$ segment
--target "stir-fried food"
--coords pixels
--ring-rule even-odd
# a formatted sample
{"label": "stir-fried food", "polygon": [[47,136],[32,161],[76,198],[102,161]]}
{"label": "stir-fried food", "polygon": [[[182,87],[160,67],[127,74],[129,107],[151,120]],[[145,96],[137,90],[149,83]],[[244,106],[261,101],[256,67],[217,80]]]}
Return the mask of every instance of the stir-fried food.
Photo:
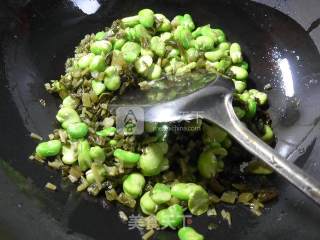
{"label": "stir-fried food", "polygon": [[[176,123],[145,123],[144,133],[135,136],[129,129],[135,126],[128,124],[127,131],[119,132],[115,123],[115,117],[110,111],[110,104],[117,97],[126,95],[126,91],[131,87],[139,88],[150,100],[160,100],[173,98],[183,89],[195,90],[202,86],[199,79],[192,83],[183,82],[181,76],[185,74],[203,70],[209,73],[220,74],[230,77],[235,84],[234,109],[238,117],[253,131],[265,141],[271,143],[274,138],[270,122],[265,111],[267,107],[267,94],[254,89],[247,89],[249,65],[244,59],[240,44],[229,42],[224,32],[220,29],[208,25],[196,26],[190,14],[179,15],[170,20],[162,14],[156,13],[149,9],[143,9],[136,15],[114,21],[112,25],[95,34],[86,35],[75,50],[75,55],[67,60],[65,74],[59,79],[46,84],[46,89],[51,93],[57,93],[63,101],[56,115],[59,126],[49,136],[49,140],[40,143],[36,148],[34,158],[48,163],[50,167],[62,170],[64,176],[74,183],[78,184],[77,191],[85,191],[94,196],[105,196],[108,201],[117,201],[128,207],[140,209],[146,217],[145,225],[156,219],[154,226],[180,228],[178,235],[181,240],[201,240],[205,238],[190,227],[181,228],[185,210],[196,216],[204,214],[217,215],[214,207],[221,202],[228,204],[247,204],[254,212],[259,215],[264,202],[276,197],[276,190],[265,187],[263,183],[246,181],[254,175],[266,175],[272,173],[270,169],[246,153],[226,132],[215,125],[198,119]],[[155,232],[150,227],[147,238]],[[231,225],[231,218],[228,214],[228,221]]]}

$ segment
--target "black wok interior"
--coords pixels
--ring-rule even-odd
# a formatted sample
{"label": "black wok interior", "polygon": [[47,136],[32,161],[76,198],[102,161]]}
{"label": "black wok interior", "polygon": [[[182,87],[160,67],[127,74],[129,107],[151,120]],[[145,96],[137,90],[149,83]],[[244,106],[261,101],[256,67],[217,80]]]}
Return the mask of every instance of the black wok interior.
{"label": "black wok interior", "polygon": [[[251,66],[250,81],[255,88],[263,89],[265,85],[270,83],[272,87],[268,92],[270,103],[269,111],[277,139],[276,150],[283,156],[316,174],[319,161],[313,153],[319,128],[320,104],[320,58],[318,50],[306,31],[292,19],[271,7],[249,1],[226,0],[157,0],[142,1],[122,0],[93,1],[90,9],[76,5],[76,1],[29,1],[26,6],[17,8],[2,6],[2,10],[8,11],[8,19],[5,30],[0,38],[0,121],[1,125],[0,164],[0,239],[72,239],[141,239],[140,231],[136,230],[128,230],[128,225],[121,222],[118,216],[119,209],[123,209],[129,214],[137,214],[119,206],[75,192],[73,185],[62,181],[59,173],[27,159],[37,143],[29,137],[31,131],[46,137],[55,126],[55,116],[60,100],[46,92],[43,85],[50,80],[59,78],[64,71],[64,61],[72,55],[74,48],[86,34],[96,32],[111,24],[113,20],[134,14],[143,7],[151,8],[172,18],[177,14],[190,13],[198,25],[209,23],[214,26],[224,29],[230,41],[239,42]],[[192,225],[209,239],[236,239],[240,240],[267,239],[311,239],[319,239],[320,209],[291,186],[278,177],[273,177],[281,193],[278,200],[267,205],[263,215],[259,217],[254,216],[246,207],[238,206],[219,205],[218,210],[225,209],[232,211],[232,226],[230,227],[218,217],[214,218],[202,217],[192,218]],[[157,233],[153,239],[166,240],[177,239],[176,232],[167,230]],[[54,193],[42,189],[48,180],[58,185],[59,191]],[[214,221],[219,226],[215,230],[209,231],[206,225]],[[47,102],[45,108],[39,103],[39,99],[43,99]],[[13,182],[15,187],[9,187]]]}

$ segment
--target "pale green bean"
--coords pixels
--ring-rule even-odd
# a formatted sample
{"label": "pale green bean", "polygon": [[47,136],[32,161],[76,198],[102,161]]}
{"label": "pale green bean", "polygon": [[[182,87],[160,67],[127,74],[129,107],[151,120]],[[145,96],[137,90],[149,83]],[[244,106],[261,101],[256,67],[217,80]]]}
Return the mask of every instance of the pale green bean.
{"label": "pale green bean", "polygon": [[132,173],[124,180],[123,185],[123,191],[128,195],[135,199],[141,196],[145,184],[145,180],[143,176],[139,173]]}
{"label": "pale green bean", "polygon": [[37,145],[36,150],[36,155],[43,158],[55,156],[59,154],[61,150],[62,145],[60,140],[49,140],[51,141],[43,142]]}
{"label": "pale green bean", "polygon": [[195,231],[192,227],[184,227],[180,229],[179,228],[178,235],[179,239],[182,240],[204,240],[204,237],[200,234]]}
{"label": "pale green bean", "polygon": [[113,154],[115,158],[116,158],[121,161],[124,167],[131,168],[135,166],[138,162],[140,159],[140,154],[129,151],[126,151],[122,149],[116,149]]}

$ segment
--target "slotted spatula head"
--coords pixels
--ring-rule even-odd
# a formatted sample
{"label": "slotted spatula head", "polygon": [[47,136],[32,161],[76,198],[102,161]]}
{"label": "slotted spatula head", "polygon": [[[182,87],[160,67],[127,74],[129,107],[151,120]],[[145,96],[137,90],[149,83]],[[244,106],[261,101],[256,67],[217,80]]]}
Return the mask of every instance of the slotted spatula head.
{"label": "slotted spatula head", "polygon": [[[217,112],[217,116],[223,114],[222,108],[217,106],[224,101],[226,94],[231,96],[234,90],[234,86],[232,80],[220,75],[203,71],[204,72],[189,73],[179,77],[174,81],[169,77],[157,80],[170,87],[156,87],[149,91],[142,91],[139,89],[133,88],[126,92],[126,94],[120,97],[111,103],[111,109],[116,109],[120,107],[141,107],[144,111],[143,119],[139,119],[137,115],[139,121],[154,122],[171,122],[185,120],[189,120],[197,118],[205,118],[207,110],[212,109]],[[162,98],[156,99],[156,97],[150,98],[150,96],[154,96],[156,94]],[[175,95],[171,93],[175,91]]]}

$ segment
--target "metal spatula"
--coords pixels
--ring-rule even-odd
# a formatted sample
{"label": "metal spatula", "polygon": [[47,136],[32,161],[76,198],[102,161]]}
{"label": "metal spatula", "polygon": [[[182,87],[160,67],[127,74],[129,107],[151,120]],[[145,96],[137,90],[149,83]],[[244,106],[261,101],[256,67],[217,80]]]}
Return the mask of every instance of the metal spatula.
{"label": "metal spatula", "polygon": [[[205,86],[196,91],[179,96],[172,100],[159,103],[155,103],[145,102],[139,106],[144,106],[144,121],[151,122],[169,122],[195,119],[200,117],[216,124],[225,130],[245,148],[254,155],[263,161],[286,179],[292,184],[320,205],[320,183],[294,164],[288,161],[282,157],[250,131],[246,127],[237,117],[233,109],[232,102],[234,87],[233,83],[230,79],[220,76],[213,75],[210,77],[215,79]],[[136,93],[127,95],[128,99],[120,104],[121,106],[125,102],[131,104],[141,103],[141,94]],[[184,79],[179,80],[184,82]]]}

